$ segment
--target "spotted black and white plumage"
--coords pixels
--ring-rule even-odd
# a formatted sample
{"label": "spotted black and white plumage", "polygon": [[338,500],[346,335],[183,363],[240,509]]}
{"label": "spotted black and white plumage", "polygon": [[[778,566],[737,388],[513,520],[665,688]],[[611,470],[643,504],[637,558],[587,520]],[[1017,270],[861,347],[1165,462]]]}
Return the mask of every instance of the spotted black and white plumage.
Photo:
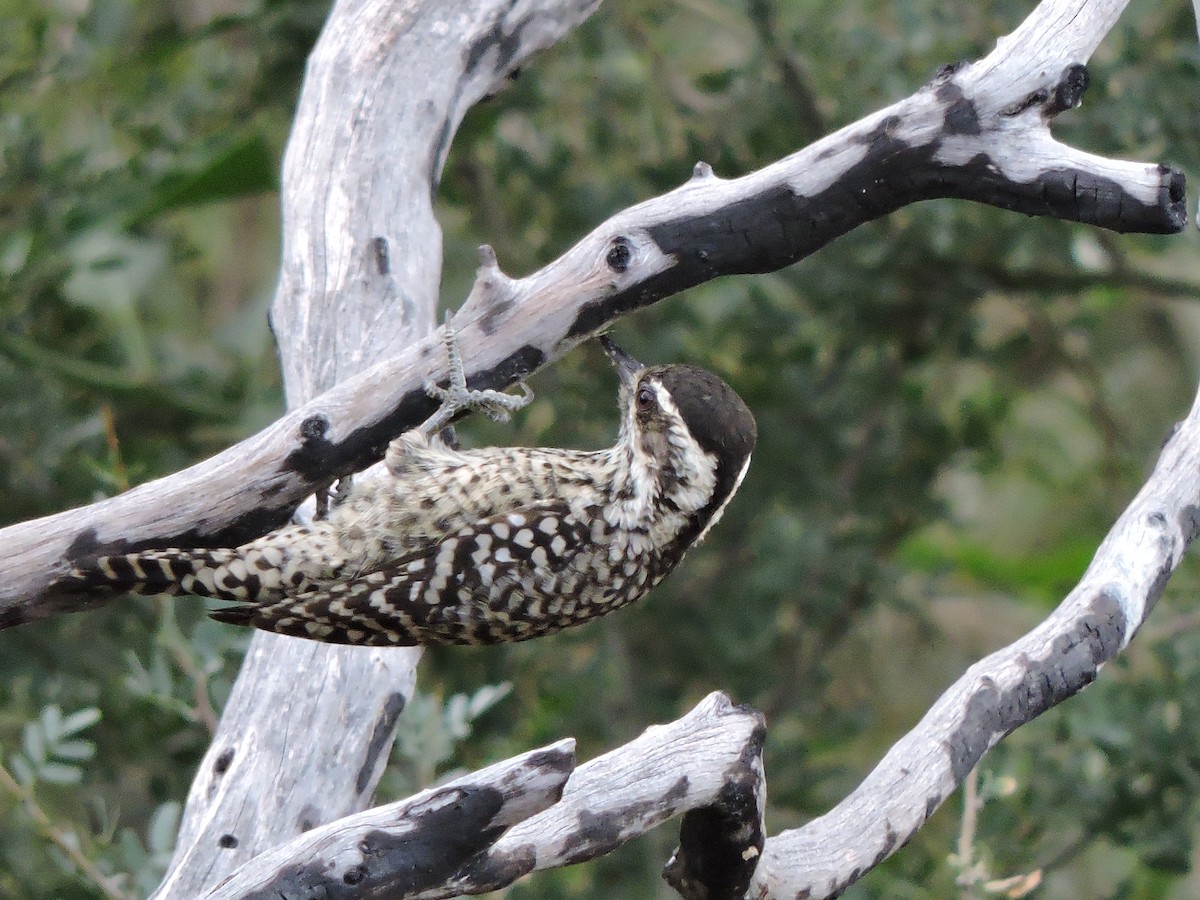
{"label": "spotted black and white plumage", "polygon": [[755,419],[739,396],[719,378],[703,369],[683,365],[641,366],[605,338],[605,347],[620,373],[622,418],[619,440],[612,448],[591,452],[541,448],[452,449],[419,430],[404,434],[388,448],[386,477],[360,482],[326,520],[286,527],[236,549],[151,551],[133,555],[103,557],[71,574],[72,581],[144,593],[191,593],[241,602],[211,613],[221,621],[335,643],[371,645],[474,644],[524,640],[580,623],[640,599],[678,564],[685,552],[716,523],[744,477],[756,439]]}

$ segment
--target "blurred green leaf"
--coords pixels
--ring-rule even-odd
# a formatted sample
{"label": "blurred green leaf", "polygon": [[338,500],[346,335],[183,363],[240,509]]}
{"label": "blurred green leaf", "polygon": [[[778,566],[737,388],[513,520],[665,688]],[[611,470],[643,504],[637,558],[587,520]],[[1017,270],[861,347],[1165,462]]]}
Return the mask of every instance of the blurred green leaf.
{"label": "blurred green leaf", "polygon": [[952,573],[986,589],[1020,593],[1037,600],[1058,602],[1077,583],[1094,556],[1097,546],[1095,541],[1080,541],[1069,546],[1059,545],[1040,553],[1008,555],[998,552],[997,548],[964,539],[944,539],[927,534],[916,534],[898,549],[897,560],[908,568],[932,575]]}
{"label": "blurred green leaf", "polygon": [[[57,737],[62,738],[68,737],[90,728],[101,720],[101,712],[98,708],[92,707],[76,711],[57,722]],[[61,753],[61,742],[58,746]]]}
{"label": "blurred green leaf", "polygon": [[274,191],[278,189],[278,165],[271,147],[262,135],[257,133],[248,135],[208,161],[205,166],[189,171],[172,172],[163,177],[152,190],[145,206],[133,214],[126,222],[127,227],[133,228],[171,210]]}

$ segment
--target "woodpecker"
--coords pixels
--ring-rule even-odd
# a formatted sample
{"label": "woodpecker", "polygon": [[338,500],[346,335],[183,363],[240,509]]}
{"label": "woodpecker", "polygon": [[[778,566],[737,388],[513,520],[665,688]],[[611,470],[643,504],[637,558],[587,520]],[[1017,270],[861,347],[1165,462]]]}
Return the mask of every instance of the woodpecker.
{"label": "woodpecker", "polygon": [[511,410],[529,399],[468,390],[451,336],[451,389],[435,389],[445,404],[428,423],[397,438],[387,449],[385,477],[356,482],[325,519],[285,527],[232,549],[167,549],[97,558],[66,576],[74,585],[144,593],[192,594],[238,602],[209,612],[216,620],[320,641],[356,645],[487,644],[525,640],[573,626],[639,600],[667,576],[722,515],[746,473],[756,440],[755,418],[739,395],[715,374],[690,365],[643,366],[605,337],[600,339],[620,378],[621,425],[615,446],[597,451],[538,448],[451,449],[436,432],[464,404]]}

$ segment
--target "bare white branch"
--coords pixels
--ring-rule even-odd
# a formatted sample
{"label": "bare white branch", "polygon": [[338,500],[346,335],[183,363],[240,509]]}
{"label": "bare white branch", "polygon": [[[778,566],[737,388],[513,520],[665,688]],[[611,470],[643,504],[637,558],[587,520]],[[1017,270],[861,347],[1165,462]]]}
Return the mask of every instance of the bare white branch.
{"label": "bare white branch", "polygon": [[[441,235],[429,205],[448,145],[464,112],[524,60],[584,20],[599,0],[548,0],[544,2],[339,0],[312,55],[287,151],[283,176],[284,248],[280,282],[271,314],[281,351],[289,406],[296,406],[428,333],[434,320],[441,263]],[[399,717],[412,693],[419,650],[346,648],[257,633],[189,795],[171,868],[154,897],[192,900],[251,858],[315,827],[368,807],[389,755]],[[85,510],[75,532],[52,531],[50,552],[63,560],[64,543],[143,542],[156,532],[177,545],[208,536],[242,517],[253,533],[282,515],[329,477],[324,434],[333,409],[354,410],[354,393],[302,408],[250,441],[190,470]]]}
{"label": "bare white branch", "polygon": [[[0,562],[0,628],[90,605],[98,598],[64,594],[52,580],[82,556],[132,547],[239,543],[279,523],[317,486],[380,459],[388,441],[432,411],[421,384],[445,375],[437,338],[414,341],[429,329],[440,263],[440,236],[428,208],[434,181],[461,113],[512,67],[586,16],[598,0],[434,3],[339,0],[313,59],[285,164],[285,263],[274,313],[293,410],[265,431],[205,462],[105,502],[0,531],[8,551]],[[547,364],[629,312],[720,275],[774,270],[798,260],[859,225],[920,199],[954,197],[1126,231],[1175,232],[1185,225],[1182,174],[1162,166],[1105,159],[1057,143],[1048,130],[1053,117],[1078,104],[1088,83],[1085,64],[1128,0],[1046,0],[984,60],[947,67],[913,95],[757,172],[725,181],[702,162],[682,187],[619,212],[541,271],[516,279],[503,275],[491,249],[482,249],[478,279],[455,321],[472,387],[501,388]],[[1195,409],[1167,446],[1154,476],[1108,537],[1081,584],[1040,628],[971,668],[845,802],[813,823],[769,840],[751,888],[752,897],[832,896],[905,843],[995,741],[1086,685],[1138,628],[1194,534],[1200,495],[1200,416]],[[260,635],[192,793],[176,859],[157,897],[197,897],[251,858],[330,820],[357,812],[368,802],[411,683],[415,654],[345,650]],[[412,897],[502,886],[524,871],[588,859],[679,812],[713,804],[762,726],[711,697],[706,715],[729,720],[682,750],[692,732],[656,731],[577,770],[558,804],[516,826],[450,878]],[[280,848],[275,870],[303,865],[294,852]],[[335,873],[352,857],[325,847]]]}
{"label": "bare white branch", "polygon": [[1200,526],[1200,396],[1167,443],[1150,479],[1111,529],[1079,584],[1047,619],[1019,640],[976,663],[942,695],[914,729],[896,743],[858,788],[830,812],[801,828],[770,837],[754,882],[752,897],[833,897],[907,842],[975,766],[986,751],[1006,735],[1094,681],[1102,664],[1122,650],[1145,620]]}
{"label": "bare white branch", "polygon": [[508,832],[491,850],[479,870],[486,871],[519,853],[534,852],[534,870],[573,864],[608,853],[626,841],[686,811],[712,805],[731,779],[740,778],[749,767],[757,766],[765,733],[761,715],[750,708],[735,705],[722,693],[712,693],[684,718],[666,725],[653,726],[634,741],[582,765],[570,780],[560,803]]}
{"label": "bare white branch", "polygon": [[[706,844],[711,858],[687,866],[715,879],[741,875],[743,891],[762,846],[761,814],[763,785],[761,755],[765,732],[761,715],[714,692],[676,722],[651,727],[635,740],[571,770],[573,741],[567,741],[493,766],[407,800],[343,818],[254,858],[207,896],[208,900],[227,900],[248,896],[332,896],[345,884],[353,884],[356,896],[427,900],[498,890],[532,871],[577,863],[600,855],[678,815],[713,810],[748,827],[731,829],[723,857]],[[748,809],[732,810],[736,803],[745,803]]]}
{"label": "bare white branch", "polygon": [[417,795],[333,822],[260,854],[204,896],[208,900],[234,900],[246,897],[338,896],[349,889],[357,897],[423,897],[427,888],[445,882],[508,829],[557,802],[574,767],[574,740],[568,739],[493,765]]}
{"label": "bare white branch", "polygon": [[[1049,120],[1079,102],[1087,83],[1086,56],[1122,10],[1126,0],[1046,0],[1016,32],[981,62],[947,67],[917,93],[757,172],[728,181],[701,164],[682,187],[618,213],[544,268],[521,279],[506,278],[485,250],[477,283],[455,320],[472,387],[501,388],[525,377],[605,328],[614,318],[720,275],[774,270],[800,259],[853,228],[914,201],[936,197],[955,197],[1127,231],[1178,232],[1186,223],[1182,174],[1162,166],[1105,159],[1064,146],[1050,137]],[[88,605],[98,598],[64,595],[52,581],[81,556],[145,546],[236,544],[282,522],[302,498],[330,479],[378,461],[390,439],[425,418],[434,408],[421,386],[446,374],[439,341],[427,338],[340,382],[257,435],[197,466],[91,506],[0,531],[11,551],[0,564],[0,628]],[[363,297],[344,309],[340,300],[310,300],[308,291],[333,287],[298,265],[285,270],[280,289],[310,312],[293,314],[302,337],[322,303],[368,330],[403,331],[404,316],[380,329],[385,314],[367,301],[388,292],[378,236],[358,231],[343,238],[355,249],[331,250],[332,237],[311,238],[292,212],[285,223],[289,241],[336,255],[344,282],[329,297]],[[357,368],[345,362],[337,371],[304,374],[312,390]],[[327,202],[304,207],[323,226],[330,222]],[[361,159],[366,172],[382,165],[380,152]],[[313,179],[298,193],[324,196]],[[345,187],[335,197],[344,222]],[[276,310],[277,325],[293,321]],[[336,346],[357,346],[345,335]]]}

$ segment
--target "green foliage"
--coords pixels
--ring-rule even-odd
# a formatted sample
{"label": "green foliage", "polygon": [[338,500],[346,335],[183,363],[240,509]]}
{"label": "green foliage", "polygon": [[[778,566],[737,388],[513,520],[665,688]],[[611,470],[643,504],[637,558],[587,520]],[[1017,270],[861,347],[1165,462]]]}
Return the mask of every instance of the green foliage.
{"label": "green foliage", "polygon": [[11,764],[18,781],[28,790],[39,782],[61,785],[74,785],[82,781],[83,771],[79,764],[92,759],[95,754],[95,744],[78,737],[79,733],[97,723],[101,717],[100,710],[94,707],[86,708],[65,717],[57,705],[49,705],[43,708],[38,719],[26,723],[22,730],[22,751],[13,755]]}
{"label": "green foliage", "polygon": [[[150,816],[146,844],[128,827],[115,836],[116,817],[100,797],[92,798],[90,813],[99,826],[94,833],[83,834],[68,821],[56,821],[46,810],[43,795],[84,783],[84,764],[95,758],[96,744],[80,735],[101,721],[101,710],[91,706],[65,716],[57,705],[46,705],[35,720],[27,721],[21,730],[23,747],[8,760],[15,778],[0,764],[0,787],[15,804],[3,812],[18,840],[6,844],[0,853],[6,864],[2,884],[11,889],[11,896],[27,895],[25,891],[15,889],[15,884],[36,882],[53,888],[57,896],[86,896],[97,890],[110,899],[128,897],[125,885],[131,885],[140,897],[152,890],[166,869],[177,831],[180,805],[172,800],[163,804]],[[36,833],[54,865],[48,872],[38,864],[42,852],[31,853],[25,841]]]}
{"label": "green foliage", "polygon": [[[839,801],[966,665],[1033,626],[1076,580],[1107,527],[1136,491],[1171,422],[1185,411],[1196,380],[1196,233],[1166,239],[1120,236],[942,200],[901,210],[783,272],[704,285],[616,325],[616,338],[646,361],[686,360],[718,370],[747,398],[760,422],[760,446],[743,489],[714,533],[647,602],[574,632],[511,647],[431,651],[382,791],[389,800],[445,774],[574,734],[586,760],[720,689],[767,712],[770,829],[798,825]],[[260,0],[227,17],[192,7],[113,0],[34,6],[1,0],[0,81],[6,91],[0,138],[0,380],[6,423],[0,446],[0,488],[10,522],[105,496],[214,452],[271,420],[282,404],[265,318],[278,251],[275,178],[305,54],[324,18],[324,3]],[[1028,3],[826,2],[610,2],[576,35],[537,59],[508,90],[469,114],[451,153],[437,202],[445,233],[445,302],[456,306],[467,295],[479,242],[493,243],[505,271],[521,275],[548,261],[615,210],[680,184],[700,158],[729,178],[763,165],[917,88],[942,64],[984,53],[1028,12]],[[0,896],[105,897],[104,879],[126,894],[145,896],[168,859],[178,810],[234,673],[246,636],[205,620],[197,605],[136,600],[0,634],[0,748],[18,791],[0,794]],[[1191,595],[1197,573],[1185,566],[1129,651],[1093,688],[1008,739],[983,762],[984,803],[968,850],[992,880],[1041,872],[1040,897],[1194,897],[1200,678]],[[1196,173],[1199,52],[1189,5],[1133,5],[1096,55],[1086,103],[1055,126],[1063,138],[1093,152],[1168,161]],[[470,423],[468,440],[596,447],[615,433],[615,379],[599,351],[586,347],[537,379],[538,398],[514,427]],[[850,892],[858,898],[987,896],[987,878],[961,889],[960,806],[950,802],[900,854]],[[513,897],[666,897],[657,873],[675,839],[668,827],[600,861],[518,884]],[[47,834],[63,834],[98,870],[90,875]]]}

